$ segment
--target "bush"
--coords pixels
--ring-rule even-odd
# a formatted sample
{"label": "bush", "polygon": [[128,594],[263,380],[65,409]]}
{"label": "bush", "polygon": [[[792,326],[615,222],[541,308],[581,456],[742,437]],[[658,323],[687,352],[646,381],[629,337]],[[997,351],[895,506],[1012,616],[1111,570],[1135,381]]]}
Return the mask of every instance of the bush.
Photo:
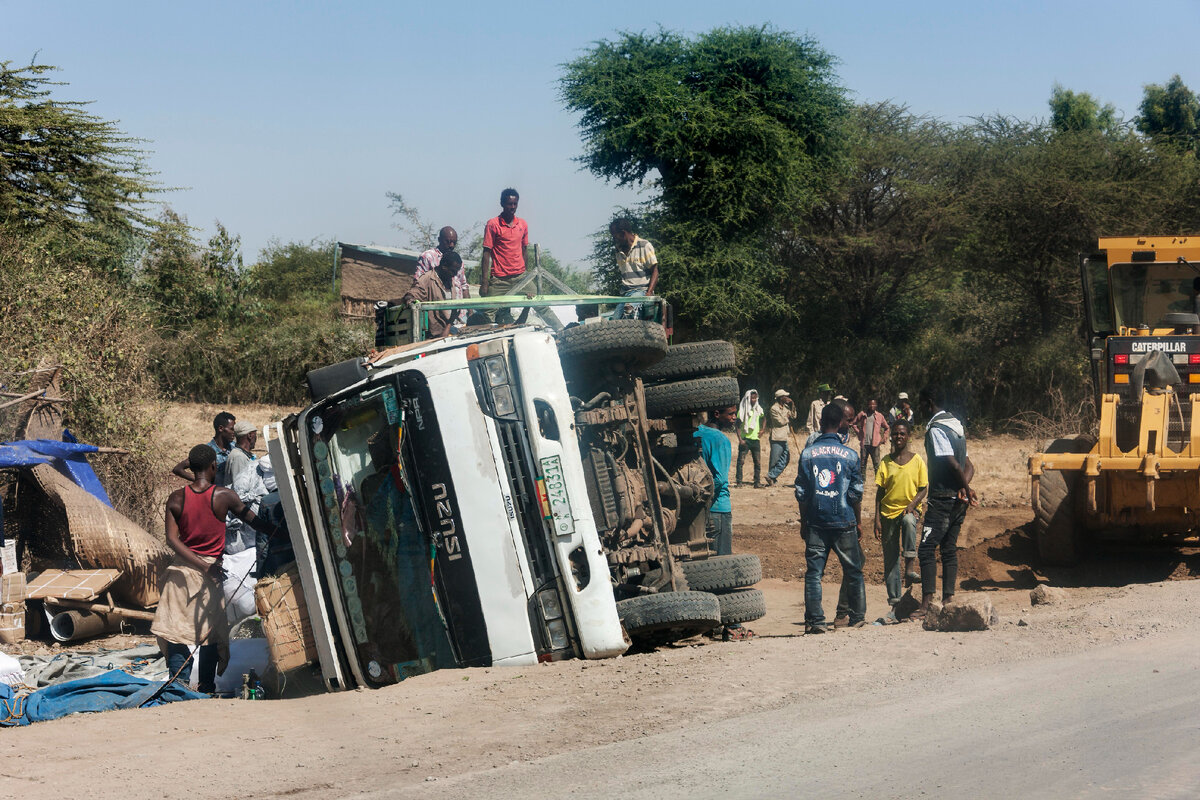
{"label": "bush", "polygon": [[211,331],[196,326],[155,344],[153,355],[154,372],[163,393],[171,399],[231,403],[303,403],[306,399],[304,380],[307,371],[366,353],[373,344],[374,329],[370,324],[338,318],[328,301],[304,300],[269,306],[262,321]]}
{"label": "bush", "polygon": [[[0,371],[5,391],[20,393],[29,387],[30,371],[44,364],[63,365],[62,394],[72,401],[64,407],[64,423],[82,442],[129,449],[131,456],[97,456],[91,460],[117,509],[151,531],[161,530],[159,495],[171,462],[153,434],[163,414],[149,369],[150,322],[139,303],[129,301],[129,295],[118,282],[67,257],[53,234],[19,237],[0,230]],[[17,422],[15,406],[0,411],[0,425],[6,437],[13,434]]]}

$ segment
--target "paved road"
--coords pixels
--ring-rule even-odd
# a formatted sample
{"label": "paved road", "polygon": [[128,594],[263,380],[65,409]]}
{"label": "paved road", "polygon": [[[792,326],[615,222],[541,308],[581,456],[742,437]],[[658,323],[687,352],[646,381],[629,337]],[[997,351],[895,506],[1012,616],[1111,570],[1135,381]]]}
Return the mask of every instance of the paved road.
{"label": "paved road", "polygon": [[1084,797],[1195,798],[1200,792],[1200,641],[1192,630],[1066,656],[975,668],[947,678],[931,673],[923,684],[901,683],[880,691],[856,690],[840,698],[806,698],[776,710],[739,716],[709,725],[580,750],[512,766],[454,776],[409,789],[378,789],[355,797],[560,797],[576,795],[625,798],[740,797]]}

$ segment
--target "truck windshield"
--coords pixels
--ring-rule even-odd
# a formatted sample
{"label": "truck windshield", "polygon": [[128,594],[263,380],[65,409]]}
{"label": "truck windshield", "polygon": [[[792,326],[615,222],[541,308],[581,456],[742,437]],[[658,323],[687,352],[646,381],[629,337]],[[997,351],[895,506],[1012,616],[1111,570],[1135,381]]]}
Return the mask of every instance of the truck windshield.
{"label": "truck windshield", "polygon": [[1113,265],[1110,270],[1112,299],[1116,325],[1122,327],[1137,327],[1144,324],[1150,327],[1171,327],[1163,321],[1167,313],[1193,313],[1195,309],[1194,300],[1197,295],[1194,280],[1200,276],[1200,268],[1186,263],[1124,263]]}
{"label": "truck windshield", "polygon": [[405,426],[396,386],[383,385],[329,405],[309,417],[311,457],[316,470],[326,524],[324,528],[340,585],[340,596],[365,679],[374,684],[384,685],[455,663],[433,589],[431,577],[432,542],[418,522],[405,469],[403,441]]}

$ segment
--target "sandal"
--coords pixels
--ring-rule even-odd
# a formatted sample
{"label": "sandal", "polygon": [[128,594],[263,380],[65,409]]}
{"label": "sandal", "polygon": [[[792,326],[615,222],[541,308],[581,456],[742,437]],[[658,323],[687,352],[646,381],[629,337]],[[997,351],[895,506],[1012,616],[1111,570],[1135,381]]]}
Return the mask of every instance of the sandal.
{"label": "sandal", "polygon": [[744,641],[755,637],[756,634],[751,630],[741,626],[729,627],[725,628],[724,637],[724,641]]}
{"label": "sandal", "polygon": [[926,610],[917,609],[910,613],[906,619],[906,621],[915,622],[923,622],[927,614]]}

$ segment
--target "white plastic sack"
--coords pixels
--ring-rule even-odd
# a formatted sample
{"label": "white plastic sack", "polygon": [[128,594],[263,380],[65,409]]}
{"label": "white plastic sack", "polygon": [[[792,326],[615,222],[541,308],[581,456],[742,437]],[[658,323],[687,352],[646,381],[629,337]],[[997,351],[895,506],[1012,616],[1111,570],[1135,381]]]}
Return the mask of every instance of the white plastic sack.
{"label": "white plastic sack", "polygon": [[[216,675],[215,686],[218,693],[237,693],[241,690],[243,674],[248,674],[252,668],[261,677],[266,673],[270,664],[268,644],[265,638],[252,638],[230,640],[230,660],[223,674]],[[189,682],[190,688],[197,689],[199,674],[197,648],[192,647],[193,657]]]}
{"label": "white plastic sack", "polygon": [[16,658],[12,657],[0,652],[0,682],[5,683],[11,686],[15,686],[23,683],[25,676],[24,672]]}
{"label": "white plastic sack", "polygon": [[223,557],[223,565],[225,572],[223,585],[227,608],[227,616],[231,625],[256,613],[254,590],[257,580],[248,574],[256,567],[257,550],[252,547],[235,553],[226,553]]}
{"label": "white plastic sack", "polygon": [[265,455],[257,459],[257,470],[268,493],[276,491],[278,487],[269,455]]}

